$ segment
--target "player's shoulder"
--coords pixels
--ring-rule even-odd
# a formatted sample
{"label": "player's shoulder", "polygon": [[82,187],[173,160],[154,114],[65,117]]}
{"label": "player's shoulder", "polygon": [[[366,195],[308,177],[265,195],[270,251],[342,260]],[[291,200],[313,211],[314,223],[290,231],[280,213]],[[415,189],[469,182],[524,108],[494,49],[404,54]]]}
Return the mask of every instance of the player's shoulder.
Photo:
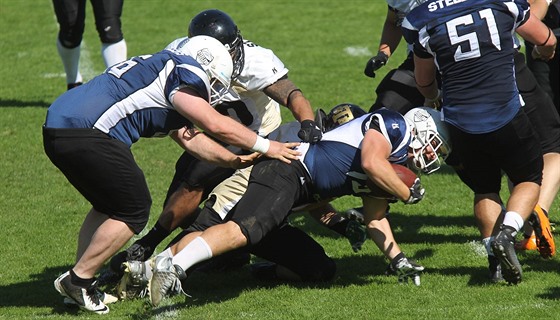
{"label": "player's shoulder", "polygon": [[275,82],[288,73],[288,70],[282,62],[271,49],[265,48],[258,45],[249,40],[244,39],[244,44],[244,67],[240,75],[237,80],[237,82],[248,90],[259,90]]}
{"label": "player's shoulder", "polygon": [[244,39],[243,44],[244,44],[245,62],[247,63],[253,61],[266,61],[271,60],[274,58],[280,60],[276,55],[272,49],[266,48],[259,45],[249,40]]}
{"label": "player's shoulder", "polygon": [[182,37],[174,40],[165,47],[165,49],[178,49],[188,42],[188,37]]}
{"label": "player's shoulder", "polygon": [[420,1],[416,0],[386,0],[387,4],[389,8],[398,13],[406,14],[408,13],[420,3]]}

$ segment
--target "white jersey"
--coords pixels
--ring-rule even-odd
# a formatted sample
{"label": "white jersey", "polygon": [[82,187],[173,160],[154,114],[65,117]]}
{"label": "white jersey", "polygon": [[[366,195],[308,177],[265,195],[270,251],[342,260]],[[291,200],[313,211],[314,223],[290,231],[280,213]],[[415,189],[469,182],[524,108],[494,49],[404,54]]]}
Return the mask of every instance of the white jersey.
{"label": "white jersey", "polygon": [[[219,214],[223,220],[229,212],[239,201],[245,193],[247,188],[248,182],[252,167],[252,166],[243,169],[239,169],[231,176],[215,187],[209,195],[215,197],[215,201],[212,208],[215,212]],[[269,139],[282,142],[290,142],[301,141],[297,135],[301,125],[297,121],[293,121],[276,128],[268,137]]]}
{"label": "white jersey", "polygon": [[[264,93],[264,89],[286,75],[288,70],[277,56],[270,50],[259,46],[247,40],[243,41],[245,57],[243,69],[238,77],[232,82],[232,86],[220,105],[216,106],[216,110],[235,119],[257,133],[262,136],[266,136],[280,125],[282,121],[279,104]],[[183,37],[175,40],[165,48],[179,48],[184,44],[187,37]]]}
{"label": "white jersey", "polygon": [[390,8],[396,13],[397,17],[397,25],[400,26],[403,20],[408,13],[413,9],[423,2],[425,2],[421,0],[386,0],[387,3]]}

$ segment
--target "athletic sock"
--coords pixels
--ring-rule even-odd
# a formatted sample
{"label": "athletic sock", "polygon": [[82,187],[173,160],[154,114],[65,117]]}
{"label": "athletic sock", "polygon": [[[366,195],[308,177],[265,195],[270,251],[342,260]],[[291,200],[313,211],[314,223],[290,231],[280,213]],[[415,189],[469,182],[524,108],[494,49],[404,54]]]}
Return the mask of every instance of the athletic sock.
{"label": "athletic sock", "polygon": [[94,278],[87,279],[81,278],[75,274],[75,273],[72,268],[70,271],[70,277],[71,283],[75,285],[83,288],[87,288],[93,283],[94,279]]}
{"label": "athletic sock", "polygon": [[116,43],[102,43],[101,49],[101,53],[106,67],[109,67],[115,64],[123,61],[127,59],[127,46],[124,39]]}
{"label": "athletic sock", "polygon": [[192,266],[198,263],[209,259],[212,257],[212,253],[211,249],[205,240],[201,237],[197,237],[193,240],[178,253],[174,257],[173,255],[172,261],[174,265],[179,265],[185,272]]}
{"label": "athletic sock", "polygon": [[57,48],[60,58],[61,58],[66,75],[66,80],[67,84],[79,83],[83,82],[82,76],[79,71],[80,50],[81,46],[78,46],[74,48],[67,48],[62,45],[57,38]]}
{"label": "athletic sock", "polygon": [[490,237],[489,237],[482,239],[482,242],[486,250],[488,256],[494,256],[494,254],[491,248],[490,244],[494,239],[494,237],[492,236]]}
{"label": "athletic sock", "polygon": [[503,225],[508,226],[514,229],[516,231],[515,232],[511,234],[515,236],[515,234],[522,228],[524,224],[524,221],[522,217],[516,212],[512,211],[508,211],[505,215],[503,223]]}

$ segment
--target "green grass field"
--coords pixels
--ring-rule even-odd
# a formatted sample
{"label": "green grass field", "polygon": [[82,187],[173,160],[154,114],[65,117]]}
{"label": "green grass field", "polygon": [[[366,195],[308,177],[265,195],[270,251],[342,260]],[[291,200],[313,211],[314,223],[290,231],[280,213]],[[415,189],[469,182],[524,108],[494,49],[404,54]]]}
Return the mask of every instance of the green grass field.
{"label": "green grass field", "polygon": [[[560,319],[560,257],[545,261],[535,252],[521,253],[519,257],[524,269],[524,280],[520,285],[491,284],[486,280],[487,264],[472,213],[472,195],[448,167],[433,175],[421,177],[428,193],[423,201],[413,206],[393,204],[391,217],[396,237],[404,251],[426,267],[420,287],[398,284],[396,278],[383,275],[387,262],[370,240],[359,253],[353,253],[347,242],[303,215],[293,216],[293,223],[307,231],[324,246],[327,253],[336,260],[338,271],[334,281],[319,284],[259,282],[251,277],[247,268],[226,274],[200,274],[187,280],[185,289],[192,297],[176,297],[166,300],[161,308],[152,309],[145,300],[124,301],[113,305],[106,319],[386,319]],[[90,206],[50,162],[43,152],[41,130],[47,108],[65,89],[63,69],[56,51],[57,24],[50,1],[0,0],[0,50],[5,54],[0,63],[0,259],[0,319],[45,318],[98,318],[95,314],[67,309],[52,284],[54,279],[73,265],[78,230]],[[376,50],[386,10],[385,1],[321,1],[315,0],[255,1],[218,1],[138,0],[125,2],[123,28],[130,56],[156,52],[177,37],[186,35],[189,18],[206,8],[218,8],[227,12],[235,19],[244,37],[273,50],[291,70],[290,77],[303,91],[315,107],[328,110],[337,103],[352,102],[368,109],[375,97],[374,89],[386,72],[404,59],[405,49],[403,45],[374,80],[363,76],[364,63]],[[176,159],[182,151],[168,139],[145,139],[134,145],[133,151],[148,180],[154,202],[149,227],[157,219]],[[83,74],[87,81],[104,69],[89,2],[82,58]],[[336,200],[335,207],[343,209],[358,205],[357,200],[349,197]],[[560,199],[556,199],[551,211],[552,221],[559,221]],[[285,120],[292,119],[284,109]]]}

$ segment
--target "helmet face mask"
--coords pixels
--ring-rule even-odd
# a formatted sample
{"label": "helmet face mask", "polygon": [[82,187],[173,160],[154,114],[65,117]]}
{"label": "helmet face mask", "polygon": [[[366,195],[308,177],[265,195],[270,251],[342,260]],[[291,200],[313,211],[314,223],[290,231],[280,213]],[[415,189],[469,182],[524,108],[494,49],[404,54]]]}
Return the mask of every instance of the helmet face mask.
{"label": "helmet face mask", "polygon": [[433,109],[425,107],[414,108],[405,114],[405,118],[413,128],[413,137],[410,146],[413,156],[412,163],[415,168],[427,174],[433,173],[440,168],[451,151],[451,146],[448,138],[449,136],[446,124],[441,121],[439,112]]}
{"label": "helmet face mask", "polygon": [[187,39],[176,51],[193,57],[202,67],[208,77],[210,86],[209,95],[209,103],[213,106],[217,105],[224,97],[229,90],[231,83],[231,77],[233,69],[231,57],[225,46],[213,37],[205,36],[196,36]]}
{"label": "helmet face mask", "polygon": [[203,11],[196,15],[191,21],[189,25],[188,34],[189,37],[204,35],[212,37],[220,41],[228,50],[232,58],[233,66],[232,79],[236,79],[244,68],[244,53],[243,40],[241,34],[233,20],[225,13],[219,10],[212,9]]}

